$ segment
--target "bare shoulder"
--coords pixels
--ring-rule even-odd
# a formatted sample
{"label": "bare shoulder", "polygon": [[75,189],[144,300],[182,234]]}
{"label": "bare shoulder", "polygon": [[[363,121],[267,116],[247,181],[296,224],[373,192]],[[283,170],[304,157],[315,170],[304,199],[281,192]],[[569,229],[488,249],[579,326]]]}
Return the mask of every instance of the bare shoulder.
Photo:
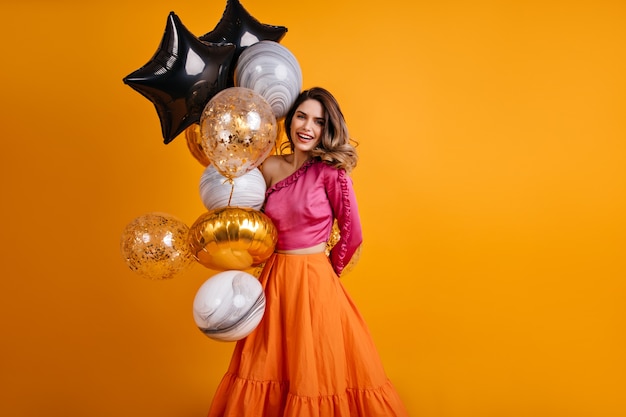
{"label": "bare shoulder", "polygon": [[266,183],[268,187],[272,185],[275,181],[273,181],[279,174],[281,170],[282,164],[284,164],[284,160],[282,156],[278,155],[269,155],[263,162],[259,167],[259,168],[262,173]]}
{"label": "bare shoulder", "polygon": [[284,161],[283,157],[279,155],[269,155],[263,162],[259,167],[261,171],[262,171],[264,175],[270,174],[279,170]]}
{"label": "bare shoulder", "polygon": [[265,168],[266,167],[271,166],[269,167],[274,166],[281,163],[283,161],[283,157],[280,155],[270,155],[262,162],[261,167]]}

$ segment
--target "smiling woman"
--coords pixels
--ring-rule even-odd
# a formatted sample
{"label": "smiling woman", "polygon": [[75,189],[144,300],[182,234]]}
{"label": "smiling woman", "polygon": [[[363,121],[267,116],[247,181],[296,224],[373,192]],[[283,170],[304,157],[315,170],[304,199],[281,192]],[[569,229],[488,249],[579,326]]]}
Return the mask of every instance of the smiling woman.
{"label": "smiling woman", "polygon": [[[543,1],[351,1],[321,0],[303,5],[292,0],[241,0],[260,20],[290,27],[282,43],[297,56],[305,75],[304,88],[322,84],[338,98],[358,144],[359,165],[351,172],[365,239],[358,267],[340,278],[367,323],[386,372],[412,416],[463,417],[626,417],[625,247],[626,225],[626,55],[626,2],[611,0]],[[119,234],[133,217],[155,210],[174,214],[189,226],[205,209],[197,185],[205,167],[191,156],[182,137],[164,146],[159,121],[151,104],[120,80],[154,53],[172,6],[193,34],[209,33],[222,14],[224,0],[48,1],[4,1],[0,33],[7,51],[2,60],[2,145],[1,158],[2,278],[0,282],[0,416],[181,417],[204,416],[233,353],[234,343],[214,342],[199,332],[190,312],[195,293],[213,272],[197,264],[178,279],[153,281],[140,278],[120,259]]]}
{"label": "smiling woman", "polygon": [[[291,150],[290,154],[270,157],[261,167],[268,186],[264,211],[275,224],[278,232],[276,251],[267,261],[259,278],[267,297],[267,308],[261,324],[246,338],[237,342],[229,368],[216,393],[209,413],[210,417],[237,416],[335,416],[339,417],[362,416],[404,417],[409,416],[393,385],[386,375],[367,325],[339,278],[362,243],[361,225],[355,194],[348,173],[356,164],[356,152],[351,145],[344,117],[335,98],[325,89],[315,87],[301,93],[285,117],[285,127]],[[340,230],[339,239],[327,257],[325,251],[335,219]]]}
{"label": "smiling woman", "polygon": [[322,105],[319,101],[311,99],[303,102],[297,109],[291,123],[290,132],[290,136],[292,140],[294,151],[305,152],[309,152],[319,145],[321,138],[321,134],[325,125],[324,111]]}

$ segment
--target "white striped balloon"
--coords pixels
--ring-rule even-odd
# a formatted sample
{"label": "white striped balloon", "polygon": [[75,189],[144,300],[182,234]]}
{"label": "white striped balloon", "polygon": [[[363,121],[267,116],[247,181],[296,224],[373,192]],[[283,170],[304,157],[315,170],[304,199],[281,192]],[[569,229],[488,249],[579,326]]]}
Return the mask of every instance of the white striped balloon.
{"label": "white striped balloon", "polygon": [[201,199],[207,210],[212,210],[230,206],[231,207],[245,207],[260,210],[264,202],[266,188],[266,184],[263,176],[260,170],[256,168],[240,176],[234,178],[230,180],[219,173],[212,164],[206,167],[201,177],[199,187]]}
{"label": "white striped balloon", "polygon": [[296,58],[287,48],[275,41],[263,40],[244,49],[237,61],[234,74],[234,82],[235,86],[248,88],[253,90],[263,97],[270,105],[277,119],[284,117],[297,98],[302,88],[302,74],[300,66]]}

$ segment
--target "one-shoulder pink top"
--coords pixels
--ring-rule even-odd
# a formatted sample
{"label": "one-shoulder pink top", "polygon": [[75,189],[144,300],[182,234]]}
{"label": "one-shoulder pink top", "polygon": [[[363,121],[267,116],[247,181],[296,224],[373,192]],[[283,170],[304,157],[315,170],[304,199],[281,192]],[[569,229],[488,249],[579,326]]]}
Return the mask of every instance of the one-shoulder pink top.
{"label": "one-shoulder pink top", "polygon": [[340,233],[340,239],[332,249],[330,255],[330,261],[339,276],[362,242],[362,232],[356,199],[351,179],[343,169],[338,169],[318,160],[308,160],[293,174],[275,184],[266,191],[265,213],[273,222],[277,229],[278,237],[276,250],[289,250],[307,248],[328,241],[336,217]]}

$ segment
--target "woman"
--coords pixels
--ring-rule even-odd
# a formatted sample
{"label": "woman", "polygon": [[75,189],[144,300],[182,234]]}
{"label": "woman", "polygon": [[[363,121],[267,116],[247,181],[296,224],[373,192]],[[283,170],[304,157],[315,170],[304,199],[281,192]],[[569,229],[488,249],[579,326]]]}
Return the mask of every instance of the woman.
{"label": "woman", "polygon": [[[266,299],[265,315],[258,327],[245,339],[238,341],[228,370],[215,395],[208,417],[332,417],[391,417],[408,415],[391,383],[387,378],[367,326],[338,278],[361,244],[362,238],[358,209],[349,173],[357,164],[357,154],[350,142],[344,117],[334,97],[323,88],[312,88],[301,93],[285,118],[285,128],[291,150],[290,154],[269,156],[261,167],[267,186],[265,212],[273,221],[278,231],[277,249],[267,262],[259,278],[264,288]],[[340,238],[327,257],[325,251],[335,218],[340,231]]]}

